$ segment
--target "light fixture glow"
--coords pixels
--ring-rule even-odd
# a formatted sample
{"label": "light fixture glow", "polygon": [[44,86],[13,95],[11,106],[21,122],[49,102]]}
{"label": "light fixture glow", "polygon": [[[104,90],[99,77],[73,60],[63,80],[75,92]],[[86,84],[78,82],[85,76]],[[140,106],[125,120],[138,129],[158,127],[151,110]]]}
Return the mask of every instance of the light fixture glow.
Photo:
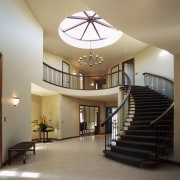
{"label": "light fixture glow", "polygon": [[16,175],[17,174],[16,171],[2,171],[0,174],[0,176],[8,176],[12,177]]}
{"label": "light fixture glow", "polygon": [[36,178],[40,177],[40,174],[39,173],[29,172],[23,172],[21,176],[21,177],[32,178]]}
{"label": "light fixture glow", "polygon": [[90,86],[94,86],[94,82],[92,81],[90,85]]}
{"label": "light fixture glow", "polygon": [[19,104],[20,98],[16,97],[13,97],[12,101],[13,99],[13,105],[16,106]]}
{"label": "light fixture glow", "polygon": [[163,57],[161,56],[167,56],[165,55],[169,54],[169,52],[165,50],[162,50],[159,55],[159,56]]}

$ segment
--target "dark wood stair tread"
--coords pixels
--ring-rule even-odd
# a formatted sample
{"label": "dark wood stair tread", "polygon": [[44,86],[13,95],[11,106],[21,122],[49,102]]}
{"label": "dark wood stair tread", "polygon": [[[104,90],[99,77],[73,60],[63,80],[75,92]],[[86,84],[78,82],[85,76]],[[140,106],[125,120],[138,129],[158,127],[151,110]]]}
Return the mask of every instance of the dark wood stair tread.
{"label": "dark wood stair tread", "polygon": [[122,150],[120,149],[124,150],[134,152],[148,154],[150,154],[155,153],[151,150],[146,150],[134,148],[123,147],[119,146],[111,146],[111,148],[116,148]]}
{"label": "dark wood stair tread", "polygon": [[[120,138],[116,141],[116,145],[110,146],[111,150],[104,151],[105,155],[110,158],[121,162],[139,167],[153,167],[157,165],[156,156],[156,147],[157,149],[156,143],[157,139],[159,143],[165,142],[163,138],[164,138],[167,131],[171,133],[173,118],[173,109],[167,115],[163,117],[162,121],[163,125],[158,125],[157,128],[159,129],[158,134],[158,140],[156,135],[156,131],[153,126],[150,125],[150,123],[163,113],[171,104],[173,102],[169,98],[147,87],[141,86],[137,86],[133,85],[131,88],[131,94],[128,102],[129,106],[128,112],[126,114],[126,120],[124,126],[127,126],[127,128],[124,135],[120,135]],[[160,146],[163,153],[166,147],[166,146],[162,147],[160,143]],[[124,86],[124,92],[126,92],[128,86]]]}
{"label": "dark wood stair tread", "polygon": [[129,144],[142,145],[155,146],[157,144],[150,142],[142,142],[136,141],[138,142],[134,141],[128,141],[124,140],[120,140],[118,141],[129,143]]}
{"label": "dark wood stair tread", "polygon": [[114,152],[110,150],[105,150],[107,151],[104,151],[105,156],[106,156],[114,160],[124,163],[139,167],[140,167],[141,163],[141,162],[145,160],[144,158],[134,157],[130,156],[117,153]]}

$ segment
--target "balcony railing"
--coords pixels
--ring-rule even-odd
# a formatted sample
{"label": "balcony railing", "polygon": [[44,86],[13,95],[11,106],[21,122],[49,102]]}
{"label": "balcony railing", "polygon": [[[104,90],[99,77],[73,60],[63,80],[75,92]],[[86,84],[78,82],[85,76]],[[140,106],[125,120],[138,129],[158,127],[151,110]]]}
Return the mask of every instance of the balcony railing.
{"label": "balcony railing", "polygon": [[168,97],[172,100],[174,99],[174,82],[171,80],[167,78],[157,75],[149,73],[143,73],[144,77],[144,85],[147,86],[153,90],[158,92]]}
{"label": "balcony railing", "polygon": [[[169,98],[172,102],[166,110],[159,116],[152,121],[151,121],[150,125],[156,130],[156,160],[157,160],[162,156],[169,153],[169,152],[173,151],[174,133],[173,128],[174,130],[174,82],[171,80],[167,78],[157,75],[149,73],[143,73],[145,86],[147,86],[152,89]],[[166,125],[164,119],[166,119],[167,117],[169,121],[167,126],[167,123]],[[163,138],[162,136],[162,131],[164,134]]]}
{"label": "balcony railing", "polygon": [[53,67],[45,63],[43,63],[43,79],[44,81],[57,86],[67,88],[80,90],[81,89],[87,90],[104,89],[120,86],[123,84],[123,85],[126,83],[125,80],[122,70],[120,70],[111,74],[107,74],[100,76],[94,76],[76,75],[64,72]]}

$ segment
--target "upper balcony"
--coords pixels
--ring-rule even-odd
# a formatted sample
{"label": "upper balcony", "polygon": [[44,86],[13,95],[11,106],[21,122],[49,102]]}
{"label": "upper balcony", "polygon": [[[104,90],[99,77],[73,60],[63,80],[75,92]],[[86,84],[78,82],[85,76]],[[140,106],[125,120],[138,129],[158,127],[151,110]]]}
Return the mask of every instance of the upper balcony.
{"label": "upper balcony", "polygon": [[[79,75],[72,74],[64,72],[53,67],[45,63],[43,63],[43,81],[55,86],[60,87],[59,92],[65,95],[81,98],[99,101],[109,102],[110,101],[117,102],[118,100],[119,87],[127,83],[127,75],[121,70],[116,71],[110,74],[106,74],[102,76],[86,76],[80,73]],[[65,91],[62,89],[66,88],[66,90]]]}
{"label": "upper balcony", "polygon": [[110,74],[106,74],[102,76],[86,76],[80,73],[79,75],[72,74],[61,71],[53,67],[52,67],[45,63],[43,63],[43,81],[44,81],[57,86],[66,88],[70,89],[83,90],[96,90],[113,88],[119,86],[126,84],[126,80],[127,81],[125,73],[121,70],[119,70]]}

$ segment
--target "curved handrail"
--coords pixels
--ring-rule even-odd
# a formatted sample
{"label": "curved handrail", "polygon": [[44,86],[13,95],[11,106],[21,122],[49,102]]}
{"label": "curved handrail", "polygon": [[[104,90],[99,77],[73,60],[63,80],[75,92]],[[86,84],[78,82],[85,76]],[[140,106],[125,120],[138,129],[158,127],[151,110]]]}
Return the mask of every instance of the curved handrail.
{"label": "curved handrail", "polygon": [[[161,119],[162,118],[174,107],[174,102],[172,102],[168,108],[160,115],[155,119],[150,122],[150,125],[154,125],[158,123]],[[159,78],[166,81],[172,83],[170,84],[174,84],[174,81],[162,76],[158,75],[157,75],[150,73],[144,72],[146,73],[143,73],[144,76],[148,75]]]}
{"label": "curved handrail", "polygon": [[[121,81],[121,77],[123,80],[123,78],[121,70],[116,71],[116,72],[104,74],[102,75],[81,75],[68,73],[61,70],[55,68],[43,62],[43,81],[52,84],[56,86],[61,87],[72,89],[76,89],[81,90],[81,89],[86,90],[90,90],[107,89],[120,86],[124,83],[122,82]],[[91,82],[102,85],[100,87],[95,85],[93,86],[90,84],[93,83]]]}
{"label": "curved handrail", "polygon": [[158,123],[161,119],[162,118],[174,107],[174,101],[163,113],[154,120],[150,122],[150,125],[153,125]]}
{"label": "curved handrail", "polygon": [[158,75],[157,75],[150,73],[149,73],[146,72],[141,75],[149,75],[163,79],[172,83],[174,83],[174,81],[162,76]]}
{"label": "curved handrail", "polygon": [[123,74],[124,72],[124,74],[127,78],[128,82],[128,89],[127,93],[125,97],[121,103],[115,111],[102,123],[101,124],[102,128],[108,121],[110,121],[113,116],[119,111],[120,111],[120,110],[128,99],[130,95],[131,89],[131,82],[129,77],[124,71],[120,70]]}

